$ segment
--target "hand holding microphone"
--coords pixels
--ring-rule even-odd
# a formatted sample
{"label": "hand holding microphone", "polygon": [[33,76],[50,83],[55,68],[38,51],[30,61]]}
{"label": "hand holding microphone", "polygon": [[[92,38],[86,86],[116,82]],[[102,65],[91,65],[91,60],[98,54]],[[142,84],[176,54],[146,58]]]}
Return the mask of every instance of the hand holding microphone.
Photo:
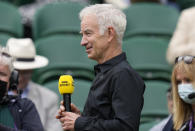
{"label": "hand holding microphone", "polygon": [[[63,96],[63,102],[62,101],[61,104],[63,103],[63,105],[64,105],[63,109],[60,109],[57,116],[56,115],[57,120],[58,118],[62,124],[62,128],[67,131],[74,130],[74,127],[76,119],[80,116],[80,112],[77,107],[73,104],[71,104],[71,94],[73,93],[74,89],[74,81],[72,77],[73,76],[67,75],[62,75],[61,77],[60,75],[58,86],[60,94],[64,95]],[[64,112],[64,106],[65,108],[65,111],[67,112]],[[72,111],[74,112],[69,112]]]}
{"label": "hand holding microphone", "polygon": [[71,109],[71,104],[70,106],[71,102],[71,95],[74,91],[74,81],[72,77],[73,76],[67,75],[62,75],[61,77],[60,75],[58,86],[60,94],[63,95],[63,99],[64,103],[65,111],[69,111],[70,113]]}

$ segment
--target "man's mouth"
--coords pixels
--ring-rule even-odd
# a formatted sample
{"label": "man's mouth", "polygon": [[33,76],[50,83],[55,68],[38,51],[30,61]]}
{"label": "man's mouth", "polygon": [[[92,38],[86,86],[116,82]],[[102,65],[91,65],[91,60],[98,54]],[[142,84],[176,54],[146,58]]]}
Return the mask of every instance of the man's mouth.
{"label": "man's mouth", "polygon": [[86,53],[89,53],[92,49],[92,47],[87,47],[86,49]]}

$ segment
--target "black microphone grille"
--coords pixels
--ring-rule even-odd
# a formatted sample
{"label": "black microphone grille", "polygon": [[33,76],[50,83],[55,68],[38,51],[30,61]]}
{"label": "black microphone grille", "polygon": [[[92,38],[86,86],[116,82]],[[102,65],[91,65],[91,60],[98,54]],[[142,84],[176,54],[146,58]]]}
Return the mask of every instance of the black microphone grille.
{"label": "black microphone grille", "polygon": [[188,95],[188,98],[191,99],[195,98],[195,93],[192,93]]}

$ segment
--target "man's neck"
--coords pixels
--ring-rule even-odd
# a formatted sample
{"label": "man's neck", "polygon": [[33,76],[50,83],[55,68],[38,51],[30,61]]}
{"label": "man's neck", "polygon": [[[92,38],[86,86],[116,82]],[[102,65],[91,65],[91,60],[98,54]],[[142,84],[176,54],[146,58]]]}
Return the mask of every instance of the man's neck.
{"label": "man's neck", "polygon": [[98,61],[99,64],[101,64],[115,57],[116,56],[120,55],[122,52],[122,50],[120,46],[117,48],[109,50],[104,54],[103,58]]}

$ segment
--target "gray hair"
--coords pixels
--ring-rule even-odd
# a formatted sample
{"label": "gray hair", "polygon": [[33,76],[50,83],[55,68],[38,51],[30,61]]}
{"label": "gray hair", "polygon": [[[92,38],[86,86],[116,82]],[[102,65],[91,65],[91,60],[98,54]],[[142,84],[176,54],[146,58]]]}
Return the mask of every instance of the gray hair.
{"label": "gray hair", "polygon": [[0,46],[0,64],[5,65],[6,65],[10,68],[9,69],[11,73],[14,69],[13,64],[13,58],[11,57],[7,48],[3,47]]}
{"label": "gray hair", "polygon": [[126,28],[126,23],[127,23],[126,19],[126,15],[119,9],[118,9],[111,4],[94,4],[96,5],[91,5],[82,9],[79,15],[81,20],[82,20],[84,16],[91,14],[97,15],[96,16],[98,20],[100,34],[103,35],[106,29],[110,26],[112,26],[115,30],[117,34],[117,38],[119,43],[122,43],[123,36]]}

